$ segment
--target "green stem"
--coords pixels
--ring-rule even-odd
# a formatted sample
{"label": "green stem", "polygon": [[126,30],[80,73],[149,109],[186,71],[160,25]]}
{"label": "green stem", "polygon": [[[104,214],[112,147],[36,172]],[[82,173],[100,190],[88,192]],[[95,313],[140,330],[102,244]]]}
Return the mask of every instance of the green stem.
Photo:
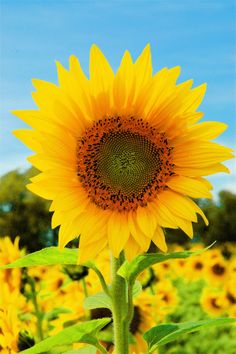
{"label": "green stem", "polygon": [[129,326],[132,320],[134,312],[133,297],[133,283],[129,284],[128,285],[128,304],[127,313],[125,319],[125,321],[128,325]]}
{"label": "green stem", "polygon": [[40,341],[43,340],[43,331],[42,326],[43,316],[42,318],[43,313],[40,311],[37,300],[37,296],[35,286],[34,280],[30,277],[28,277],[28,283],[30,284],[31,290],[31,297],[35,310],[35,315],[37,319],[37,334]]}
{"label": "green stem", "polygon": [[129,346],[128,342],[129,332],[129,327],[125,319],[128,310],[127,305],[128,305],[126,300],[127,288],[125,279],[118,275],[117,272],[121,265],[124,261],[124,254],[122,253],[118,259],[112,256],[112,279],[111,290],[112,308],[112,312],[114,332],[114,338],[115,354],[129,354]]}
{"label": "green stem", "polygon": [[87,286],[84,276],[82,279],[82,281],[83,289],[85,297],[86,299],[88,297],[88,293]]}
{"label": "green stem", "polygon": [[104,346],[99,343],[97,343],[96,347],[100,352],[104,354],[108,354],[108,353]]}

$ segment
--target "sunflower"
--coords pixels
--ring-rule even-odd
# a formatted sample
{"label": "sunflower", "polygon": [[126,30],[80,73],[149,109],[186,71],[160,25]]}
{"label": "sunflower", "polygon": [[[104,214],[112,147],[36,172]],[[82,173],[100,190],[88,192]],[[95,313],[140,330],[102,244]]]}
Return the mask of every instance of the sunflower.
{"label": "sunflower", "polygon": [[222,283],[228,280],[229,274],[228,263],[223,259],[214,259],[214,260],[205,265],[205,277],[208,282],[214,284],[224,284]]}
{"label": "sunflower", "polygon": [[203,256],[200,255],[195,257],[190,257],[186,262],[186,272],[185,274],[186,278],[190,280],[191,281],[199,279],[204,277],[205,264]]}
{"label": "sunflower", "polygon": [[[23,251],[19,249],[19,237],[16,237],[14,241],[13,242],[9,236],[6,236],[0,239],[0,266],[3,265],[10,263],[21,257],[24,253]],[[0,283],[7,283],[9,287],[13,290],[14,289],[19,289],[21,281],[21,271],[22,270],[14,268],[16,269],[11,269],[1,270],[0,273]]]}
{"label": "sunflower", "polygon": [[190,198],[211,198],[211,184],[203,177],[219,172],[229,172],[222,162],[232,157],[232,150],[211,141],[226,129],[226,124],[217,122],[204,122],[196,124],[204,114],[196,111],[203,98],[206,88],[205,84],[192,88],[193,80],[179,84],[175,84],[180,72],[180,67],[164,68],[153,75],[149,44],[134,63],[129,52],[125,52],[116,75],[99,48],[93,44],[90,55],[90,75],[89,80],[84,74],[76,57],[71,55],[69,71],[57,62],[59,86],[39,80],[33,80],[36,91],[32,93],[39,110],[14,111],[13,113],[31,126],[32,130],[18,130],[13,133],[37,154],[27,159],[42,172],[31,179],[32,183],[28,185],[29,190],[47,199],[52,200],[50,210],[54,212],[52,219],[52,228],[60,225],[59,238],[59,246],[63,247],[71,240],[80,235],[80,263],[95,256],[108,245],[116,258],[124,248],[129,259],[138,253],[147,251],[152,240],[161,251],[167,250],[163,228],[181,228],[189,237],[193,237],[192,222],[197,222],[197,213],[209,224],[201,209]]}
{"label": "sunflower", "polygon": [[200,301],[202,307],[204,311],[210,315],[215,316],[221,315],[225,312],[226,306],[226,305],[225,301],[223,301],[224,296],[221,292],[217,292],[212,290],[206,287],[203,291]]}

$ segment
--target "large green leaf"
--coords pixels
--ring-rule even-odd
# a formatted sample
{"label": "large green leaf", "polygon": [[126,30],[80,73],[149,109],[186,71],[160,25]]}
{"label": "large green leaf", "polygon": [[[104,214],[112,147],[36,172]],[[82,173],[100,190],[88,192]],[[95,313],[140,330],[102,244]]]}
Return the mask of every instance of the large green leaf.
{"label": "large green leaf", "polygon": [[89,321],[71,326],[64,329],[55,335],[51,337],[49,337],[30,348],[20,352],[22,354],[34,354],[46,352],[53,348],[57,346],[68,345],[77,342],[85,343],[90,344],[96,346],[98,342],[96,336],[97,332],[110,322],[110,318],[105,318]]}
{"label": "large green leaf", "polygon": [[197,255],[202,253],[206,250],[211,246],[208,247],[202,250],[194,252],[188,251],[168,253],[165,254],[161,253],[148,253],[140,255],[139,255],[130,262],[126,261],[125,262],[119,269],[117,273],[124,278],[130,283],[130,282],[134,282],[135,278],[148,267],[154,264],[166,261],[171,259],[186,258]]}
{"label": "large green leaf", "polygon": [[180,335],[188,333],[193,332],[210,327],[215,326],[226,325],[232,323],[236,321],[236,319],[230,318],[219,318],[217,319],[212,319],[195,322],[177,323],[173,323],[161,324],[154,327],[146,332],[143,337],[147,341],[149,350],[148,353],[151,353],[156,350],[160,346],[175,340],[179,338]]}
{"label": "large green leaf", "polygon": [[71,350],[64,353],[62,354],[96,354],[97,350],[95,347],[90,346],[86,346],[86,347],[79,349]]}
{"label": "large green leaf", "polygon": [[99,292],[99,293],[89,296],[84,300],[84,308],[89,310],[91,309],[102,308],[106,308],[111,309],[112,303],[111,305],[111,300],[109,296],[103,292]]}
{"label": "large green leaf", "polygon": [[20,258],[9,264],[0,267],[0,269],[16,268],[36,266],[45,265],[55,265],[59,264],[72,265],[76,265],[78,257],[78,249],[73,249],[65,248],[61,250],[57,247],[49,247],[24,256]]}

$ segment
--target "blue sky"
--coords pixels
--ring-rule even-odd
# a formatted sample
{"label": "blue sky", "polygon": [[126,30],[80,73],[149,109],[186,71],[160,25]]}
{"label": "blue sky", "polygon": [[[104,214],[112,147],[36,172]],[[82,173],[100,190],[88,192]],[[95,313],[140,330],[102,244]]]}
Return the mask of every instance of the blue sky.
{"label": "blue sky", "polygon": [[[171,67],[179,64],[182,68],[180,82],[193,77],[196,86],[207,81],[208,89],[201,108],[205,113],[204,120],[222,121],[229,124],[229,128],[217,141],[235,148],[236,126],[236,30],[235,1],[228,0],[196,1],[180,1],[118,0],[114,1],[44,0],[1,0],[1,100],[2,104],[0,153],[1,157],[0,175],[14,168],[23,168],[27,166],[26,157],[32,154],[22,143],[12,136],[11,131],[25,126],[22,122],[10,114],[11,109],[31,109],[35,107],[31,97],[32,88],[31,79],[36,77],[48,81],[57,82],[55,64],[55,60],[59,60],[67,67],[69,55],[74,54],[78,56],[84,70],[88,74],[89,47],[94,43],[98,44],[109,60],[112,66],[116,70],[124,50],[128,48],[135,59],[147,43],[151,43],[154,72],[165,66]],[[224,188],[236,192],[236,165],[234,160],[226,164],[233,170],[231,175],[220,174],[209,179],[214,183],[217,191]]]}

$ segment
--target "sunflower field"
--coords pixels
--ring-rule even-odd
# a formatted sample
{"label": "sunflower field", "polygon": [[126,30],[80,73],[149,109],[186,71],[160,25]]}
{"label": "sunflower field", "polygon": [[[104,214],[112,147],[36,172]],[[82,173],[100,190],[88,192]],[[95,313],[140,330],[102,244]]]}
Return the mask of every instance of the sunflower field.
{"label": "sunflower field", "polygon": [[[94,271],[82,266],[38,266],[27,268],[18,268],[1,270],[0,275],[1,290],[0,295],[0,342],[1,354],[8,353],[13,354],[31,347],[36,343],[49,336],[54,336],[66,327],[92,319],[99,319],[111,317],[111,313],[99,295],[102,289]],[[146,345],[142,337],[143,333],[152,326],[166,322],[181,322],[195,320],[203,320],[210,317],[223,316],[236,317],[236,244],[226,243],[220,247],[214,246],[203,253],[187,259],[179,259],[163,262],[150,267],[140,274],[137,285],[134,289],[134,314],[131,324],[131,353],[146,353]],[[172,354],[187,354],[200,353],[219,354],[223,353],[234,354],[236,343],[236,326],[225,326],[223,330],[216,327],[187,336],[183,336],[176,341],[160,347],[158,353]],[[25,255],[25,250],[19,248],[19,237],[13,243],[9,237],[0,238],[0,265],[11,263]],[[96,353],[96,349],[88,346],[83,350],[84,345],[74,343],[73,345],[59,346],[52,349],[48,353],[69,353],[77,348],[77,353]],[[112,326],[112,320],[99,332],[100,339],[108,352],[113,352]],[[99,256],[96,262],[98,267],[103,270],[104,277],[109,283],[110,271],[109,265],[110,261],[108,252],[104,251]],[[204,247],[200,244],[195,244],[188,247],[191,251],[200,250]],[[182,247],[173,244],[172,251],[183,251]],[[94,300],[98,307],[91,306]],[[140,283],[143,289],[141,293]]]}

